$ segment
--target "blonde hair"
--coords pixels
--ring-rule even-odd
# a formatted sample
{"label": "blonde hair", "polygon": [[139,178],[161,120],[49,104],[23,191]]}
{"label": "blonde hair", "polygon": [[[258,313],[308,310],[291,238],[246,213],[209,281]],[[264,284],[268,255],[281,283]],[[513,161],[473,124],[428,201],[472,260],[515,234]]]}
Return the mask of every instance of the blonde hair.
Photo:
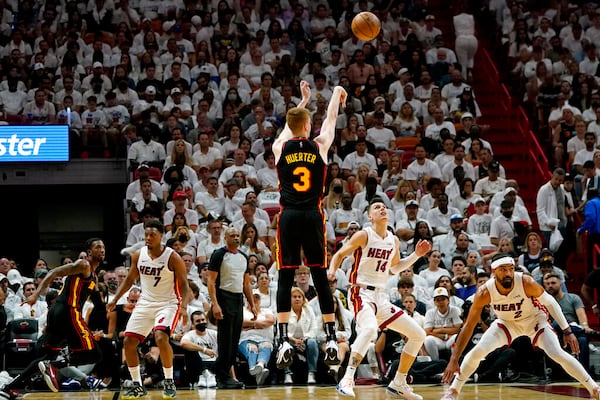
{"label": "blonde hair", "polygon": [[303,298],[303,306],[307,303],[305,294],[302,289],[301,289],[297,287],[292,287],[290,294],[290,296],[292,296],[296,293],[301,294]]}
{"label": "blonde hair", "polygon": [[304,127],[306,122],[310,121],[310,114],[307,109],[295,107],[288,110],[286,117],[286,121],[290,129],[294,135],[298,135],[304,133]]}

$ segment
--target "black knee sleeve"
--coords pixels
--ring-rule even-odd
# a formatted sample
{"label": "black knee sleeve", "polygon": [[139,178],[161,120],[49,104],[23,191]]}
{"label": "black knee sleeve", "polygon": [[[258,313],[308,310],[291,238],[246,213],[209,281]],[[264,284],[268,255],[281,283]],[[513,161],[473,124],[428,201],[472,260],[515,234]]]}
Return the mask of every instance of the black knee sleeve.
{"label": "black knee sleeve", "polygon": [[277,312],[291,312],[291,289],[294,282],[296,269],[292,268],[279,269],[278,278],[277,303]]}
{"label": "black knee sleeve", "polygon": [[317,291],[318,299],[322,315],[323,314],[334,314],[334,309],[333,296],[331,292],[329,287],[329,283],[327,277],[327,269],[323,268],[315,267],[311,268],[311,272],[316,291]]}

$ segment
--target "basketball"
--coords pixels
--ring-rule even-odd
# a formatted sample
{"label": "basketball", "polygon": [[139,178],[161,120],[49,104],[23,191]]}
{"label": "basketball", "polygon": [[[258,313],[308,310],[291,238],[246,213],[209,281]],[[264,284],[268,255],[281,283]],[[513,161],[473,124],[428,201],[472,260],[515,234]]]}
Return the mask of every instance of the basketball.
{"label": "basketball", "polygon": [[355,16],[352,21],[352,30],[358,39],[366,41],[369,41],[377,37],[381,29],[381,25],[380,21],[377,16],[370,12],[361,12]]}

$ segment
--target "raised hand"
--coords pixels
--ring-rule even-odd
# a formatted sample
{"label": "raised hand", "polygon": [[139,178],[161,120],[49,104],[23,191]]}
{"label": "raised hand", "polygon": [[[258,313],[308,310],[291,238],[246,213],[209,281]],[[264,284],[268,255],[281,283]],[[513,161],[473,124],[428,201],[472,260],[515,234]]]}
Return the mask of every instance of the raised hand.
{"label": "raised hand", "polygon": [[310,100],[311,96],[311,90],[310,86],[308,82],[304,80],[303,79],[300,83],[300,89],[302,96],[302,100],[304,100],[307,102]]}

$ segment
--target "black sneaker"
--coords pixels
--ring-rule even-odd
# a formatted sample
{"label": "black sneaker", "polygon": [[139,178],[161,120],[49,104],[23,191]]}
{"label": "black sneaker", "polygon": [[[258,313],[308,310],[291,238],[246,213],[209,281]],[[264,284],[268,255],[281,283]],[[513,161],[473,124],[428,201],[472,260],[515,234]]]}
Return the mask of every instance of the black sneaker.
{"label": "black sneaker", "polygon": [[176,396],[176,387],[174,382],[173,379],[165,379],[164,384],[163,395],[163,399],[174,399]]}
{"label": "black sneaker", "polygon": [[220,389],[243,389],[245,385],[241,382],[237,381],[230,377],[228,377],[224,380],[219,380],[217,387]]}
{"label": "black sneaker", "polygon": [[147,395],[147,391],[141,384],[137,382],[133,382],[132,386],[125,393],[121,398],[124,400],[134,400]]}

